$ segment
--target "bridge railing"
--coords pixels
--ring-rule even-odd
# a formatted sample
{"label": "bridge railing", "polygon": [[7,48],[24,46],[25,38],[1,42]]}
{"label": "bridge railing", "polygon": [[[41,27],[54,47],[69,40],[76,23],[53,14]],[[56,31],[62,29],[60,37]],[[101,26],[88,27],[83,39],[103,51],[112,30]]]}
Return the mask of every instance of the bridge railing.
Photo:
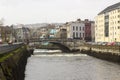
{"label": "bridge railing", "polygon": [[16,43],[12,44],[6,44],[0,45],[0,54],[3,54],[14,50],[24,45],[23,43]]}
{"label": "bridge railing", "polygon": [[70,42],[77,41],[74,39],[67,39],[55,38],[33,38],[28,41],[32,42],[45,41],[56,41],[61,42],[65,42],[69,41]]}

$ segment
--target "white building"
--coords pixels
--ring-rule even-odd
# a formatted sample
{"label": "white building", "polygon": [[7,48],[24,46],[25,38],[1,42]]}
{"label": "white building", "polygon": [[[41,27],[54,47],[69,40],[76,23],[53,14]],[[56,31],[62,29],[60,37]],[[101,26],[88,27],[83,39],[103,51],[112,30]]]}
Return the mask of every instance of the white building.
{"label": "white building", "polygon": [[67,23],[67,38],[78,39],[84,39],[85,35],[85,25],[83,21],[79,20],[80,21],[71,22]]}

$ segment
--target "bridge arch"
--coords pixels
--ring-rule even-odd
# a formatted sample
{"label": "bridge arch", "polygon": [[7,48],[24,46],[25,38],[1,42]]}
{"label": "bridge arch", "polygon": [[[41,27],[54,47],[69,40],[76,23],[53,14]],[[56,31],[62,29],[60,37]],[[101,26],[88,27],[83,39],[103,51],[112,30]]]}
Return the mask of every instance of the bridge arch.
{"label": "bridge arch", "polygon": [[72,51],[69,49],[70,48],[61,43],[57,42],[48,42],[58,46],[62,51],[63,52],[65,52],[68,53]]}

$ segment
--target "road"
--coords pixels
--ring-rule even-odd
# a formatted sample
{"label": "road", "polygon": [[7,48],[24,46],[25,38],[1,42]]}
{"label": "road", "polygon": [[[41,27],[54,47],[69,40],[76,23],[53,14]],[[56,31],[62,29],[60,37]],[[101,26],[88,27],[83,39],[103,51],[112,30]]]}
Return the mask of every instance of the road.
{"label": "road", "polygon": [[2,54],[8,52],[9,52],[18,48],[22,46],[23,45],[25,44],[21,43],[14,43],[12,44],[0,44],[0,54]]}

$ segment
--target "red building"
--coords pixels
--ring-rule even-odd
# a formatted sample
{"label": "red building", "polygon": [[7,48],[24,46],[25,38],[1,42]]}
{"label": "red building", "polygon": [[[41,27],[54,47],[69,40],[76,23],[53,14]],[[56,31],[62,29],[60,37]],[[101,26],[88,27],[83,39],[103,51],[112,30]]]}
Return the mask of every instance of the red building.
{"label": "red building", "polygon": [[85,21],[85,40],[87,41],[91,41],[92,39],[91,29],[92,25],[91,26],[91,21],[90,21],[87,19],[85,19],[84,23]]}

